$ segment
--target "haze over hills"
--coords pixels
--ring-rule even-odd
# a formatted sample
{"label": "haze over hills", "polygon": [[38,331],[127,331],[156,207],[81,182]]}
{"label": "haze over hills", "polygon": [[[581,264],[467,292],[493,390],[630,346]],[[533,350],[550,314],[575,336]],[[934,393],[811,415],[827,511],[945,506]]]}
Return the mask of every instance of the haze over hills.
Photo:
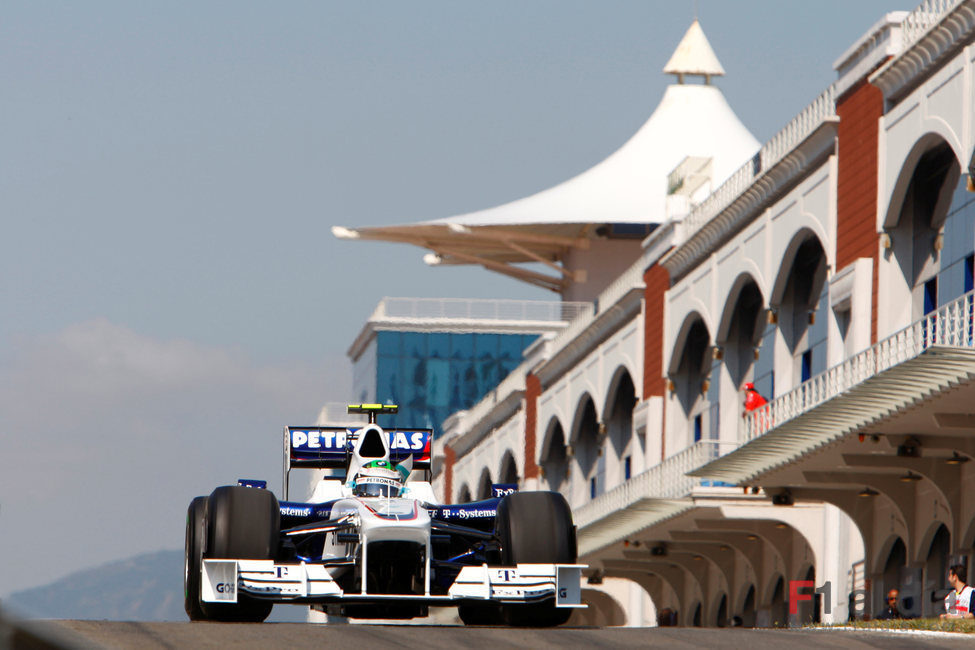
{"label": "haze over hills", "polygon": [[[27,617],[65,619],[99,619],[121,621],[187,621],[183,606],[183,550],[166,550],[137,556],[71,574],[48,585],[13,593],[3,604],[16,614]],[[304,621],[307,611],[304,607],[277,605],[268,620],[277,621]]]}

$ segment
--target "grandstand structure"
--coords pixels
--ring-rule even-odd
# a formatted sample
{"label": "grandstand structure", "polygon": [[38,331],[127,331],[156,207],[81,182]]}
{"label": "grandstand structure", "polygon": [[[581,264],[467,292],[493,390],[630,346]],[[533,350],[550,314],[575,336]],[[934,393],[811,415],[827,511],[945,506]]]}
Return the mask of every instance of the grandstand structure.
{"label": "grandstand structure", "polygon": [[[557,291],[563,300],[589,303],[564,329],[544,335],[523,352],[523,360],[476,404],[447,418],[435,446],[436,486],[445,502],[486,497],[491,484],[516,478],[522,489],[557,489],[568,498],[577,525],[580,559],[589,565],[581,623],[651,625],[665,609],[677,625],[767,626],[845,620],[856,612],[876,613],[888,588],[900,588],[902,612],[935,615],[947,565],[975,556],[975,293],[975,0],[926,0],[913,11],[886,14],[835,62],[836,80],[766,144],[758,143],[742,126],[713,81],[725,72],[696,20],[664,70],[675,78],[654,114],[622,148],[592,169],[544,192],[487,210],[419,224],[334,230],[339,237],[399,241],[425,248],[429,264],[475,264]],[[746,412],[742,387],[750,381],[769,403]]]}

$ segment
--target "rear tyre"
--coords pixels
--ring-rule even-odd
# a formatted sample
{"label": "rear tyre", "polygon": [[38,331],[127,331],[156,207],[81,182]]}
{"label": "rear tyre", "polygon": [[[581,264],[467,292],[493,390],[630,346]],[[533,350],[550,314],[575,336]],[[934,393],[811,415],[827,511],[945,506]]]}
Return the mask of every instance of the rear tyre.
{"label": "rear tyre", "polygon": [[[245,559],[274,559],[278,550],[280,530],[280,511],[278,501],[272,492],[262,489],[233,486],[224,486],[214,490],[207,500],[207,541],[205,557],[212,558]],[[260,622],[267,618],[273,607],[272,602],[255,599],[238,593],[238,603],[201,603],[204,614],[211,620],[247,622]]]}
{"label": "rear tyre", "polygon": [[190,620],[195,621],[208,620],[202,608],[200,584],[202,560],[205,540],[207,497],[200,496],[192,500],[187,513],[184,555],[184,608]]}
{"label": "rear tyre", "polygon": [[[496,533],[500,541],[502,565],[509,566],[522,563],[570,564],[576,563],[577,553],[575,528],[572,522],[571,511],[563,496],[556,492],[515,492],[502,499],[498,506],[496,522]],[[566,623],[573,612],[571,608],[556,608],[554,598],[539,603],[506,605],[502,606],[503,619],[508,625],[521,626],[552,627]]]}

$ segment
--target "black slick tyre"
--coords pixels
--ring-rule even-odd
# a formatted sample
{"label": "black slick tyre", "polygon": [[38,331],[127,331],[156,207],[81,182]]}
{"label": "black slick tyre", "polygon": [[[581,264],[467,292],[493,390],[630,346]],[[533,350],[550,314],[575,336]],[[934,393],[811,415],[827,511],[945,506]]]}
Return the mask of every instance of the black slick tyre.
{"label": "black slick tyre", "polygon": [[[205,557],[219,559],[274,559],[278,550],[280,530],[280,511],[278,502],[274,494],[267,490],[237,486],[224,486],[214,490],[207,500],[207,532]],[[251,598],[239,593],[237,603],[201,603],[204,614],[209,620],[248,622],[260,622],[267,618],[273,607],[273,602]]]}
{"label": "black slick tyre", "polygon": [[[577,558],[576,536],[569,506],[562,495],[556,492],[516,492],[503,498],[498,507],[496,521],[496,531],[501,547],[502,565],[513,566],[520,563],[573,564]],[[573,612],[571,608],[556,608],[554,598],[538,603],[503,605],[502,610],[505,622],[509,625],[518,626],[551,627],[566,623]]]}
{"label": "black slick tyre", "polygon": [[184,610],[191,621],[208,620],[202,608],[200,587],[201,577],[201,564],[204,550],[206,523],[206,511],[207,497],[200,496],[193,499],[188,509],[187,514],[184,555]]}

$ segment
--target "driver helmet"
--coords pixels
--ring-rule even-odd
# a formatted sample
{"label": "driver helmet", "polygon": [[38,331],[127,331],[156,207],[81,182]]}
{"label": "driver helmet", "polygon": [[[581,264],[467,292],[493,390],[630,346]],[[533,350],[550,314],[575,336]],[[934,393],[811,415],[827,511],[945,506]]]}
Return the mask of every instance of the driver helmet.
{"label": "driver helmet", "polygon": [[400,496],[403,486],[401,474],[386,460],[375,460],[367,463],[360,468],[353,480],[351,485],[354,495],[360,497],[387,497],[392,498]]}
{"label": "driver helmet", "polygon": [[755,390],[754,385],[752,382],[748,382],[744,384],[743,389],[745,391],[751,391]]}

